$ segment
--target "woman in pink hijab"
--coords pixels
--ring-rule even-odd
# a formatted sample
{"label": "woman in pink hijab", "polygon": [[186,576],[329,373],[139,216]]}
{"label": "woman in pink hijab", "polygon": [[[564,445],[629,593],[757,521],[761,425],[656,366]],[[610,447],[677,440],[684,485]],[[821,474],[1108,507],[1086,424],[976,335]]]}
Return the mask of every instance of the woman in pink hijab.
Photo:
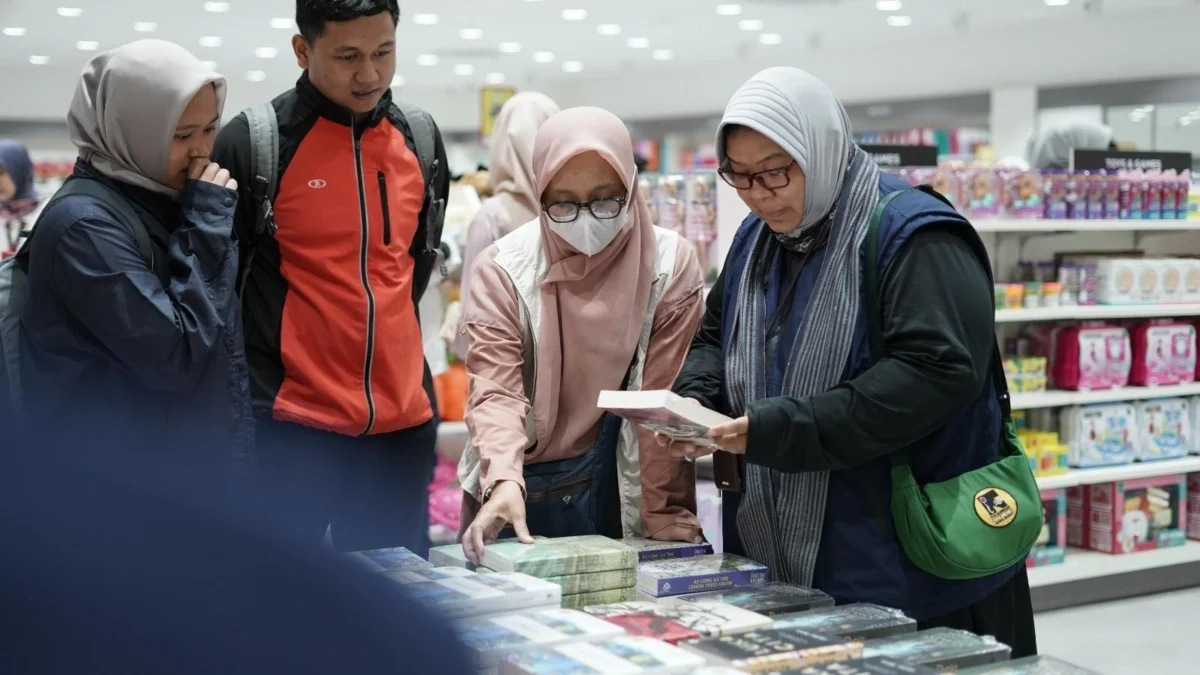
{"label": "woman in pink hijab", "polygon": [[[539,209],[533,174],[533,155],[535,138],[541,125],[560,109],[548,96],[535,92],[523,92],[515,95],[505,103],[498,114],[492,137],[488,160],[489,183],[494,194],[481,207],[467,229],[460,288],[463,300],[467,299],[473,264],[481,252],[520,226],[537,218]],[[466,359],[467,339],[461,334],[454,342],[454,352],[461,361]]]}
{"label": "woman in pink hijab", "polygon": [[675,233],[653,226],[638,183],[630,134],[617,116],[598,108],[571,108],[550,118],[537,133],[533,165],[540,215],[480,254],[465,305],[462,332],[468,343],[466,362],[470,383],[466,419],[471,437],[458,471],[465,492],[462,539],[466,556],[477,563],[484,547],[509,525],[523,542],[532,543],[531,535],[560,536],[591,534],[699,542],[702,537],[696,514],[693,465],[653,450],[653,433],[637,429],[595,406],[601,389],[669,389],[680,370],[703,311],[703,278],[693,247]]}

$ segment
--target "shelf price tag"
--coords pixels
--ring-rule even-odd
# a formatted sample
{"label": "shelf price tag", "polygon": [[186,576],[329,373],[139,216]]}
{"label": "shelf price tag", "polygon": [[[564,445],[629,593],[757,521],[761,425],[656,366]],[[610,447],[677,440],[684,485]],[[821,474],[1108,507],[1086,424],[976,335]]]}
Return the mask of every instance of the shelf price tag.
{"label": "shelf price tag", "polygon": [[872,156],[872,157],[881,168],[912,167],[938,167],[938,150],[937,146],[911,145],[879,145],[870,144],[858,146]]}
{"label": "shelf price tag", "polygon": [[1187,152],[1131,152],[1100,150],[1083,150],[1073,149],[1070,169],[1076,171],[1113,171],[1129,169],[1156,170],[1174,170],[1178,172],[1192,169],[1192,154]]}

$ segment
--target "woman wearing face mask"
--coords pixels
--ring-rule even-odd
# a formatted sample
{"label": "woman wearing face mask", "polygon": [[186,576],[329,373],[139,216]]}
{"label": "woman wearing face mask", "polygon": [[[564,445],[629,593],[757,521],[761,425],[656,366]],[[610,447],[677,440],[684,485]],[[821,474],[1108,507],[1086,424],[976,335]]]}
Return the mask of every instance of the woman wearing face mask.
{"label": "woman wearing face mask", "polygon": [[40,202],[34,188],[34,165],[24,145],[15,140],[0,140],[0,231],[0,259],[16,251],[22,232],[33,224],[37,219]]}
{"label": "woman wearing face mask", "polygon": [[[895,476],[910,470],[918,485],[947,481],[996,462],[1007,394],[993,364],[994,314],[987,254],[970,224],[939,198],[880,172],[872,159],[854,144],[845,110],[829,89],[813,76],[794,68],[770,68],[749,80],[729,101],[717,138],[720,172],[752,211],[733,241],[723,270],[707,300],[707,312],[674,391],[737,419],[711,431],[716,444],[744,458],[744,493],[723,492],[726,551],[743,552],[770,566],[775,579],[818,587],[841,603],[866,602],[899,608],[925,627],[946,626],[992,635],[1013,648],[1013,657],[1037,651],[1023,548],[982,576],[938,576],[910,560],[889,506]],[[661,440],[675,456],[698,457],[709,450]],[[959,503],[958,513],[973,514],[973,492]],[[867,278],[877,272],[878,293],[867,296]],[[875,216],[878,237],[868,236]]]}
{"label": "woman wearing face mask", "polygon": [[183,48],[168,42],[145,39],[96,56],[83,70],[67,118],[70,135],[80,153],[73,176],[48,204],[27,247],[28,301],[21,316],[22,396],[32,431],[61,437],[64,449],[91,444],[106,448],[132,446],[183,461],[193,452],[196,459],[228,459],[249,449],[249,403],[235,291],[238,258],[230,228],[238,193],[227,172],[207,160],[225,100],[226,82]]}
{"label": "woman wearing face mask", "polygon": [[[503,105],[497,118],[489,150],[488,180],[494,195],[483,203],[467,230],[460,287],[462,299],[467,300],[472,267],[481,252],[520,226],[537,218],[539,207],[533,179],[533,152],[535,136],[543,123],[560,110],[548,96],[534,92],[523,92],[515,95]],[[454,343],[454,350],[460,361],[466,358],[467,338],[460,334]]]}
{"label": "woman wearing face mask", "polygon": [[470,290],[470,308],[463,319],[471,387],[466,412],[471,441],[458,470],[464,490],[463,544],[467,558],[478,562],[484,546],[509,525],[523,542],[531,542],[530,535],[561,536],[585,534],[652,537],[664,540],[700,541],[701,535],[696,515],[693,466],[647,446],[654,438],[595,408],[599,391],[623,388],[656,389],[669,387],[679,370],[702,311],[703,280],[692,246],[673,233],[651,226],[645,198],[638,188],[631,137],[621,120],[599,108],[573,108],[555,115],[542,126],[535,141],[533,168],[541,215],[481,254]]}

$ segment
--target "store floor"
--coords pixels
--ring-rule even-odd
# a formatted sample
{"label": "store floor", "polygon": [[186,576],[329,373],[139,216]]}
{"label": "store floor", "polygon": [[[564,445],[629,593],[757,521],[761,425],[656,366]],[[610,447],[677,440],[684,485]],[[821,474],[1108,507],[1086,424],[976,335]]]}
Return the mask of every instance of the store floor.
{"label": "store floor", "polygon": [[1149,673],[1199,673],[1200,642],[1196,642],[1196,627],[1200,618],[1200,588],[1190,590],[1043,613],[1036,615],[1039,651],[1095,670],[1106,675],[1143,675]]}

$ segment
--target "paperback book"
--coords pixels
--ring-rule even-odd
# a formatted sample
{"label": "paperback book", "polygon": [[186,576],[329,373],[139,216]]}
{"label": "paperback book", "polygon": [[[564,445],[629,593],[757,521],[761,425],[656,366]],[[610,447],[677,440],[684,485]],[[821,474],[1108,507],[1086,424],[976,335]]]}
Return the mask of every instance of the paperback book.
{"label": "paperback book", "polygon": [[372,570],[379,571],[398,569],[419,568],[425,568],[432,567],[431,563],[405,548],[401,547],[363,551],[346,554],[350,559],[365,565]]}
{"label": "paperback book", "polygon": [[406,589],[415,600],[442,613],[451,618],[461,618],[514,612],[528,609],[558,607],[561,602],[561,586],[523,574],[480,573],[468,578],[449,578],[410,584]]}
{"label": "paperback book", "polygon": [[503,655],[521,650],[541,648],[559,644],[607,639],[620,636],[622,632],[618,626],[581,612],[563,609],[552,609],[517,615],[503,615],[464,621],[458,625],[459,637],[472,653],[479,668],[494,668]]}
{"label": "paperback book", "polygon": [[498,571],[519,572],[542,578],[556,577],[635,568],[637,564],[637,552],[621,542],[597,535],[582,536],[537,540],[532,544],[524,544],[516,540],[502,541],[486,546],[483,555],[483,564]]}
{"label": "paperback book", "polygon": [[499,670],[500,675],[594,675],[602,673],[612,673],[648,675],[687,675],[705,664],[700,655],[655,639],[635,636],[625,636],[597,642],[574,643],[510,654],[503,657]]}
{"label": "paperback book", "polygon": [[816,634],[798,629],[770,629],[693,641],[682,646],[705,657],[710,664],[726,666],[752,673],[763,673],[790,670],[851,660],[862,657],[863,646],[861,642],[837,642]]}
{"label": "paperback book", "polygon": [[602,604],[630,602],[637,599],[637,593],[635,588],[629,588],[613,589],[609,590],[574,594],[563,594],[562,599],[562,607],[578,609]]}
{"label": "paperback book", "polygon": [[897,610],[872,604],[861,603],[818,609],[775,617],[776,627],[799,628],[837,639],[864,640],[913,633],[917,630],[917,622]]}
{"label": "paperback book", "polygon": [[[772,624],[771,618],[733,606],[717,603],[706,604],[696,603],[679,606],[666,606],[649,602],[636,601],[584,608],[588,613],[622,625],[629,633],[646,635],[664,640],[669,638],[641,631],[661,631],[674,637],[671,641],[728,635],[770,628]],[[669,623],[651,620],[650,616],[669,621]],[[686,632],[689,636],[681,637]]]}
{"label": "paperback book", "polygon": [[[428,557],[429,563],[436,567],[457,567],[469,569],[476,571],[494,571],[487,567],[475,565],[468,560],[461,544],[455,544],[430,548]],[[517,541],[515,538],[505,538],[497,542]],[[545,540],[545,537],[533,536],[535,541]]]}
{"label": "paperback book", "polygon": [[937,675],[938,671],[922,665],[910,664],[895,660],[882,657],[875,657],[807,667],[803,669],[788,671],[797,675]]}
{"label": "paperback book", "polygon": [[636,570],[632,568],[574,575],[551,577],[546,577],[546,581],[558,584],[562,587],[564,595],[573,594],[595,593],[605,591],[632,589],[636,586],[637,580]]}
{"label": "paperback book", "polygon": [[410,584],[452,578],[476,578],[477,573],[467,569],[452,567],[429,567],[427,568],[402,568],[384,571],[384,575],[393,580],[403,584]]}
{"label": "paperback book", "polygon": [[639,566],[638,589],[656,597],[674,596],[704,592],[748,587],[766,583],[770,576],[768,568],[760,563],[732,554],[715,554],[684,559],[649,562]]}
{"label": "paperback book", "polygon": [[972,668],[959,671],[961,675],[1100,675],[1099,672],[1077,666],[1050,656],[1032,656],[1000,663]]}
{"label": "paperback book", "polygon": [[671,597],[663,600],[664,604],[672,605],[699,602],[707,603],[716,602],[732,605],[767,616],[774,616],[834,606],[835,602],[832,597],[821,591],[782,582],[768,582],[757,586],[732,590]]}
{"label": "paperback book", "polygon": [[1010,648],[990,637],[982,637],[966,631],[943,628],[934,628],[909,634],[870,640],[864,643],[863,655],[867,657],[882,656],[912,664],[919,664],[941,671],[953,671],[1007,661],[1012,653]]}
{"label": "paperback book", "polygon": [[707,543],[696,544],[687,542],[668,542],[639,538],[626,538],[621,541],[637,551],[639,563],[661,560],[687,558],[714,553],[711,544]]}
{"label": "paperback book", "polygon": [[708,409],[691,399],[686,399],[666,390],[644,391],[600,391],[597,406],[622,418],[676,440],[703,446],[713,446],[708,436],[711,428],[733,421],[729,417]]}

